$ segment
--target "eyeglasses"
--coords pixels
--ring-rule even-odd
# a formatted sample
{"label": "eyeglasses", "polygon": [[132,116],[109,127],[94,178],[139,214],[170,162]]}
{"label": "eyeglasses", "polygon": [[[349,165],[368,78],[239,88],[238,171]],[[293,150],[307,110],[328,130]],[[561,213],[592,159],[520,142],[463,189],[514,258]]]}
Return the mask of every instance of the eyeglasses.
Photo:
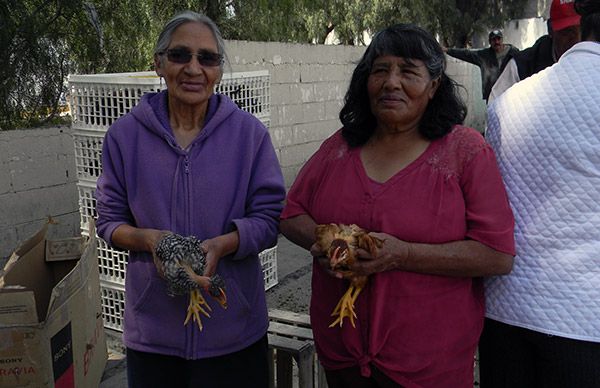
{"label": "eyeglasses", "polygon": [[206,50],[201,50],[196,54],[192,53],[185,49],[170,49],[165,51],[159,52],[159,55],[166,55],[168,60],[171,62],[179,64],[186,64],[190,62],[193,56],[195,56],[200,64],[204,66],[214,67],[222,65],[223,59],[223,55]]}

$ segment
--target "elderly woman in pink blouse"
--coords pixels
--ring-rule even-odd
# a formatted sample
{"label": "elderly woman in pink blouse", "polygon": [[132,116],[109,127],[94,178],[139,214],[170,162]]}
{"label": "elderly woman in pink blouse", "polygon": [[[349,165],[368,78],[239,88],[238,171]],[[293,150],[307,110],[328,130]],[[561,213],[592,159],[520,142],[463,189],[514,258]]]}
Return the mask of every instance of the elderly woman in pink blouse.
{"label": "elderly woman in pink blouse", "polygon": [[[473,387],[473,359],[483,323],[484,302],[481,276],[508,274],[512,268],[514,252],[513,217],[493,152],[478,132],[462,125],[467,109],[457,94],[456,85],[445,73],[445,59],[442,49],[429,33],[416,26],[399,24],[378,32],[355,69],[340,116],[343,128],[327,139],[304,167],[290,190],[282,217],[281,230],[290,240],[312,252],[314,257],[310,314],[319,358],[325,368],[329,387]],[[357,224],[385,242],[374,257],[361,250],[359,260],[351,269],[354,275],[369,275],[369,283],[355,301],[356,324],[330,327],[332,310],[348,287],[348,281],[328,270],[327,261],[315,244],[315,225],[326,223]]]}

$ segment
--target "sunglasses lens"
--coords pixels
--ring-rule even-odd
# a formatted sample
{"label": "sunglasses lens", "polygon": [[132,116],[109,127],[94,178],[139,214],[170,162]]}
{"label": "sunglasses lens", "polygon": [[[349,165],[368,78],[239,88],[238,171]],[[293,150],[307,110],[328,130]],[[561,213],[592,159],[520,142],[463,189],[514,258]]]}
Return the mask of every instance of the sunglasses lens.
{"label": "sunglasses lens", "polygon": [[192,54],[186,51],[182,50],[169,50],[167,53],[167,57],[169,61],[180,64],[184,64],[189,62],[191,60]]}
{"label": "sunglasses lens", "polygon": [[221,65],[222,57],[220,54],[206,51],[201,51],[198,55],[197,57],[200,64],[204,66],[208,66],[212,67]]}

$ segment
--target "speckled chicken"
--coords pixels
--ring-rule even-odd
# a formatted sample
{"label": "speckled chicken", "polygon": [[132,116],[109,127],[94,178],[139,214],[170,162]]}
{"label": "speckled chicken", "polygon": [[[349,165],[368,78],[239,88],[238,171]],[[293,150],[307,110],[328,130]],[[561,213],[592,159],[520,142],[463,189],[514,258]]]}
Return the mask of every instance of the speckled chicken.
{"label": "speckled chicken", "polygon": [[225,284],[222,278],[216,274],[210,278],[203,275],[206,262],[206,257],[201,246],[201,241],[193,236],[186,237],[176,234],[166,234],[158,243],[155,250],[157,264],[168,284],[168,292],[170,296],[190,294],[190,300],[184,325],[188,323],[191,317],[196,322],[201,331],[203,328],[200,313],[210,318],[209,313],[212,309],[201,294],[202,288],[224,308],[227,308],[227,301],[225,291]]}
{"label": "speckled chicken", "polygon": [[[316,242],[322,251],[325,252],[329,259],[330,269],[351,275],[350,267],[357,259],[356,254],[356,250],[360,248],[365,250],[375,257],[378,248],[382,246],[383,241],[377,238],[370,236],[368,232],[354,224],[350,225],[338,224],[327,224],[325,225],[318,225],[315,230]],[[367,283],[367,276],[353,275],[350,279],[350,286],[346,292],[342,297],[332,312],[331,316],[336,318],[330,326],[332,327],[339,323],[340,327],[342,326],[344,317],[348,317],[353,327],[356,327],[355,322],[356,314],[354,308],[354,304],[359,294]]]}

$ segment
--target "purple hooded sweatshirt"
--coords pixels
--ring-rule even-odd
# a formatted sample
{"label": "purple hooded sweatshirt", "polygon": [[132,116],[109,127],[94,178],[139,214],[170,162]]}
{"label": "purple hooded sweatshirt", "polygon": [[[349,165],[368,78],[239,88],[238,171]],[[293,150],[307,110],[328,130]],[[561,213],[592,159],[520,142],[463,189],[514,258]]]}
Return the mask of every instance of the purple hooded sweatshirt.
{"label": "purple hooded sweatshirt", "polygon": [[194,235],[202,241],[238,229],[240,242],[237,252],[220,260],[217,272],[225,281],[229,308],[224,309],[204,292],[205,297],[212,309],[210,318],[202,316],[203,332],[191,321],[184,327],[189,295],[168,297],[166,283],[158,274],[151,255],[145,252],[130,252],[125,285],[126,294],[124,324],[124,344],[131,349],[192,359],[218,356],[241,350],[262,338],[267,331],[268,320],[263,277],[258,253],[276,243],[279,217],[285,192],[281,170],[267,130],[254,116],[240,109],[225,95],[214,95],[210,98],[207,120],[201,133],[185,151],[178,146],[168,122],[167,92],[145,94],[137,107],[110,126],[104,140],[102,158],[103,172],[97,183],[98,234],[110,244],[113,231],[121,224],[171,231],[185,236]]}

